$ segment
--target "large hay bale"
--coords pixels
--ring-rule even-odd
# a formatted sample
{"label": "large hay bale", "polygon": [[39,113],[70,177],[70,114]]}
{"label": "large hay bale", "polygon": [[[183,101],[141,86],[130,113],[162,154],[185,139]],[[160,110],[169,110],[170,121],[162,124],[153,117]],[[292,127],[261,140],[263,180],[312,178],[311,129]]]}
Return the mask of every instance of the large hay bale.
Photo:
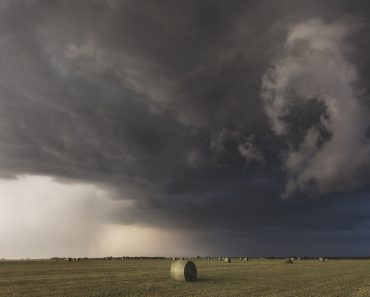
{"label": "large hay bale", "polygon": [[192,261],[184,260],[176,260],[178,261],[174,261],[171,265],[171,276],[174,280],[181,281],[191,282],[192,281],[196,281],[197,277],[197,270],[195,265]]}
{"label": "large hay bale", "polygon": [[250,260],[246,257],[245,256],[244,261],[248,261]]}
{"label": "large hay bale", "polygon": [[228,263],[232,262],[231,261],[231,259],[227,257],[223,259],[225,260],[224,261]]}
{"label": "large hay bale", "polygon": [[292,262],[294,261],[290,258],[286,259],[285,258],[285,263],[290,264],[294,263]]}

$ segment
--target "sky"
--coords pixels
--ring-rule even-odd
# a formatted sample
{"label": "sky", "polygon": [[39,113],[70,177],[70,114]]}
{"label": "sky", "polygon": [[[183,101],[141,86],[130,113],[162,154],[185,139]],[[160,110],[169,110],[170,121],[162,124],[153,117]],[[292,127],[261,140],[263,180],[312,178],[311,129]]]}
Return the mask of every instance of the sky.
{"label": "sky", "polygon": [[366,0],[314,0],[310,1],[276,0],[156,0],[0,0],[0,258],[43,258],[55,256],[227,256],[370,256],[370,100],[368,87],[370,78],[370,3]]}

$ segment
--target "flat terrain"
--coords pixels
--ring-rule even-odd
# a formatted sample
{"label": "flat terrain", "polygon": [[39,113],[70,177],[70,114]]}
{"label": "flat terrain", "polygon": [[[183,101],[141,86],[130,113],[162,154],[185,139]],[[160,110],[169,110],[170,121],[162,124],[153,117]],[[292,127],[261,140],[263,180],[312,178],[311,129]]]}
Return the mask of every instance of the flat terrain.
{"label": "flat terrain", "polygon": [[292,264],[287,264],[282,260],[252,260],[247,262],[237,260],[227,263],[215,260],[195,260],[198,270],[199,281],[192,283],[183,283],[170,280],[170,260],[130,260],[126,261],[114,260],[89,260],[77,262],[53,261],[0,261],[0,296],[25,296],[29,297],[38,296],[127,296],[207,296],[211,297],[224,296],[290,296],[294,297],[311,296],[341,296],[345,297],[356,296],[370,296],[370,260],[331,260],[323,262],[308,260],[302,260]]}

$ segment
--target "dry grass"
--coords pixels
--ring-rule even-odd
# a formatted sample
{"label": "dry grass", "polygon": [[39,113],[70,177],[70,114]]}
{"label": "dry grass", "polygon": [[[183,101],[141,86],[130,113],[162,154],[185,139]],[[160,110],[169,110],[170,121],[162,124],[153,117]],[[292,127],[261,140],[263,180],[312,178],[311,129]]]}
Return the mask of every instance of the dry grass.
{"label": "dry grass", "polygon": [[207,296],[211,297],[224,296],[244,296],[295,297],[314,296],[337,297],[370,296],[370,261],[366,260],[309,261],[303,260],[288,266],[281,260],[250,261],[234,260],[228,265],[216,260],[200,260],[194,261],[198,269],[198,281],[193,283],[185,283],[173,281],[170,276],[171,260],[166,260],[90,261],[68,262],[64,261],[56,262],[52,261],[28,262],[0,262],[0,295],[9,297],[24,296],[30,297],[39,296],[87,296],[92,297],[117,296]]}

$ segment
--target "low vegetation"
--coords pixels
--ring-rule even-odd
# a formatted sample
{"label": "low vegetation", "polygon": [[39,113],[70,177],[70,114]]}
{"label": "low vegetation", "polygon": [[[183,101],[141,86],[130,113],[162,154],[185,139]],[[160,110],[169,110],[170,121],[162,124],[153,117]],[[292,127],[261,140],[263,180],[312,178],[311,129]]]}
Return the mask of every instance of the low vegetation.
{"label": "low vegetation", "polygon": [[308,260],[294,261],[292,265],[287,265],[282,259],[276,260],[256,260],[252,259],[248,261],[232,259],[231,264],[213,259],[209,260],[205,259],[193,260],[197,267],[198,273],[198,282],[180,282],[172,280],[170,276],[170,269],[172,260],[162,259],[151,260],[145,259],[128,260],[124,261],[114,259],[109,261],[105,260],[57,261],[0,261],[0,296],[21,296],[34,297],[47,296],[99,297],[140,296],[195,296],[199,297],[236,296],[302,297],[309,296],[337,297],[370,296],[370,260],[332,260],[328,261]]}

